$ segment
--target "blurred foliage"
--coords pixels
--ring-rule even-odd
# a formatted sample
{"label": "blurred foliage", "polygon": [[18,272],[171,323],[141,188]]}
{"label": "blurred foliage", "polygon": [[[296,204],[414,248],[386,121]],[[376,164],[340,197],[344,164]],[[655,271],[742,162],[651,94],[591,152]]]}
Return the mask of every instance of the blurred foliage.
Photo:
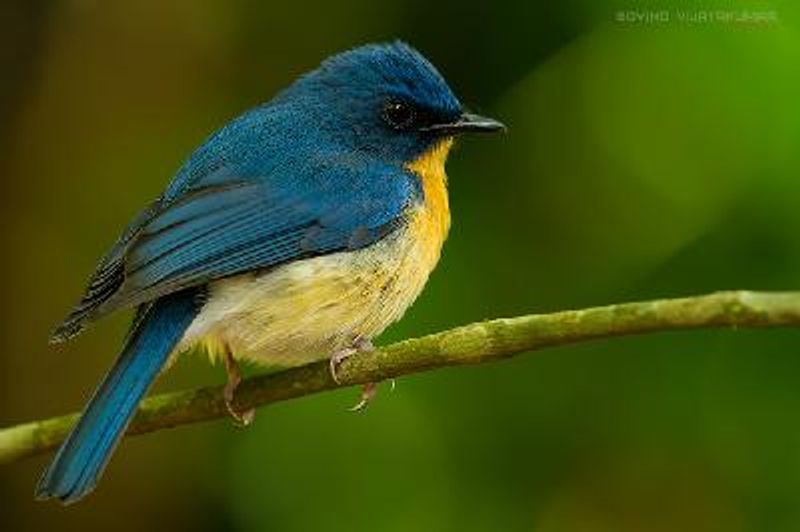
{"label": "blurred foliage", "polygon": [[[0,107],[3,248],[0,383],[0,425],[78,410],[117,350],[128,315],[112,317],[74,343],[54,349],[46,345],[47,332],[77,298],[96,260],[138,209],[155,197],[192,147],[232,116],[263,100],[329,54],[360,43],[401,37],[418,47],[436,63],[465,102],[510,124],[506,137],[463,140],[449,166],[455,225],[442,262],[416,307],[380,341],[386,342],[484,318],[728,288],[793,289],[800,283],[800,91],[798,5],[788,1],[592,1],[493,3],[351,0],[314,6],[247,1],[108,2],[4,2]],[[0,471],[0,524],[4,530],[296,530],[775,531],[800,529],[799,335],[797,331],[722,331],[656,335],[553,350],[505,364],[431,373],[403,379],[394,393],[384,391],[364,416],[344,413],[357,394],[350,390],[275,406],[259,412],[255,425],[244,432],[222,422],[154,434],[123,443],[96,495],[68,509],[32,501],[33,484],[47,457],[9,466]],[[187,358],[157,386],[161,389],[222,382],[223,371]],[[681,22],[677,14],[681,9],[735,12],[743,20]],[[634,17],[667,10],[669,21],[640,21]],[[743,12],[775,13],[770,23],[745,18]]]}

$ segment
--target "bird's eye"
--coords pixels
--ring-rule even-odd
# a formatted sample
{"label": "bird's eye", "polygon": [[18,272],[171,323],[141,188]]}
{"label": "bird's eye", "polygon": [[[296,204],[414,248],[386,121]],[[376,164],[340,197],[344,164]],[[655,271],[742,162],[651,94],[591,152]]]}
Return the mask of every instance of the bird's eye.
{"label": "bird's eye", "polygon": [[413,124],[416,117],[416,113],[413,107],[407,103],[399,101],[389,101],[385,106],[383,110],[383,118],[389,126],[397,130],[402,130],[407,128]]}

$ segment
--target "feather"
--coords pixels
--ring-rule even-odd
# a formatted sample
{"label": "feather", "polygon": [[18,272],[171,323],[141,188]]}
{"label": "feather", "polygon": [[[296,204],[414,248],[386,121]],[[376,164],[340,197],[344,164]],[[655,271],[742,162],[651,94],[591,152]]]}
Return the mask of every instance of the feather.
{"label": "feather", "polygon": [[196,314],[195,296],[192,290],[168,296],[140,311],[123,351],[94,394],[88,406],[40,480],[36,492],[38,499],[57,498],[66,503],[75,502],[90,492],[97,482],[115,447],[133,416],[140,401],[161,370],[171,352],[193,320]]}
{"label": "feather", "polygon": [[[79,304],[53,334],[52,341],[62,341],[79,333],[86,323],[119,308],[140,305],[165,295],[247,271],[268,269],[291,261],[369,245],[398,227],[417,190],[411,176],[384,167],[368,168],[338,164],[333,157],[320,157],[293,168],[274,169],[272,175],[262,176],[257,173],[266,163],[257,164],[255,169],[218,168],[207,176],[199,178],[169,199],[163,198],[137,219],[100,264]],[[324,171],[328,179],[322,180],[317,176]]]}

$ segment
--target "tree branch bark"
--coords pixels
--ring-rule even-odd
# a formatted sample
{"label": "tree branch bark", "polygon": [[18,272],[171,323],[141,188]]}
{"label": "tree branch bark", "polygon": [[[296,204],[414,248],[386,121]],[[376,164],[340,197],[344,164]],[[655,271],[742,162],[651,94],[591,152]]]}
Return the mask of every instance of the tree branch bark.
{"label": "tree branch bark", "polygon": [[[472,324],[418,338],[402,341],[346,360],[338,369],[339,384],[332,379],[325,361],[272,374],[256,376],[244,381],[237,390],[236,404],[240,411],[332,389],[371,382],[444,367],[497,361],[522,353],[559,345],[572,344],[594,339],[664,331],[725,327],[742,328],[800,327],[800,292],[765,292],[729,291],[693,297],[621,304],[585,309],[486,321]],[[143,401],[126,434],[138,434],[227,416],[221,385],[157,395]],[[48,451],[58,446],[78,418],[77,413],[0,429],[0,463],[7,463]]]}

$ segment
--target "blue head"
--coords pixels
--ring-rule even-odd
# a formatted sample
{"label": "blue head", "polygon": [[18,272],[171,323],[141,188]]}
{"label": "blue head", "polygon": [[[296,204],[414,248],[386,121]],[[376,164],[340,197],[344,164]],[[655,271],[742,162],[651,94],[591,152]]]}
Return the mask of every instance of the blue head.
{"label": "blue head", "polygon": [[467,113],[436,68],[418,52],[405,43],[396,42],[391,44],[367,45],[336,55],[324,61],[320,67],[301,78],[278,97],[276,103],[300,103],[312,121],[314,129],[328,141],[334,142],[358,153],[380,157],[383,161],[401,164],[414,160],[443,138],[467,131],[496,131],[504,128],[499,122]]}

